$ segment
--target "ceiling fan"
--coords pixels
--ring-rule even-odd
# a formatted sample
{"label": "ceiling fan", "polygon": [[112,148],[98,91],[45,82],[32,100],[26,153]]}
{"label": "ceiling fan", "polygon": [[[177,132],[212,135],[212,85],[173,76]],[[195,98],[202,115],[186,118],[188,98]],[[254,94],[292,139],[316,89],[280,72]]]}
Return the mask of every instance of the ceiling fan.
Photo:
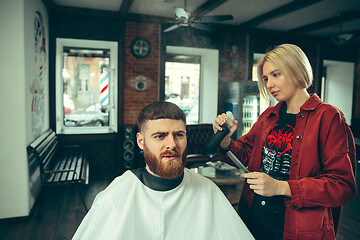
{"label": "ceiling fan", "polygon": [[331,42],[336,45],[344,45],[350,42],[350,41],[353,37],[353,34],[347,33],[343,33],[345,34],[340,34],[336,35],[331,38]]}
{"label": "ceiling fan", "polygon": [[217,28],[209,23],[220,21],[223,21],[232,20],[234,16],[230,15],[225,15],[203,16],[191,16],[190,12],[186,11],[186,3],[187,1],[185,0],[184,7],[185,8],[175,7],[174,6],[175,16],[175,21],[172,23],[176,23],[175,24],[165,29],[163,32],[168,32],[176,29],[183,26],[189,26],[198,29],[206,31],[215,31],[216,29]]}
{"label": "ceiling fan", "polygon": [[346,44],[354,42],[360,40],[360,37],[355,35],[351,33],[343,33],[342,28],[343,21],[342,16],[339,12],[337,15],[337,16],[339,19],[339,29],[338,34],[337,34],[332,37],[331,36],[330,43],[332,44],[341,46],[342,45],[346,45]]}

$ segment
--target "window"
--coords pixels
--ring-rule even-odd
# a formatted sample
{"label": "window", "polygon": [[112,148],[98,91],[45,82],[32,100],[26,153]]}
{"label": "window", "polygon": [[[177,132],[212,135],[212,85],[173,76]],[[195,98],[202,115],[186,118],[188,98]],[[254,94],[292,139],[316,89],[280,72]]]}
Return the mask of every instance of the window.
{"label": "window", "polygon": [[[168,70],[168,66],[165,66],[165,75],[164,82],[165,100],[179,102],[179,99],[183,98],[181,105],[191,106],[191,109],[182,108],[184,111],[188,111],[187,116],[187,124],[195,124],[212,123],[217,114],[218,98],[218,76],[219,56],[218,50],[175,46],[166,46],[167,58],[165,64],[184,64],[188,66],[191,66],[190,71],[180,71],[172,77]],[[173,87],[174,78],[176,78],[177,87]],[[186,103],[191,98],[195,99],[190,103]],[[172,91],[176,93],[169,96]]]}
{"label": "window", "polygon": [[187,117],[187,123],[191,124],[195,124],[199,123],[199,98],[200,76],[200,57],[198,56],[187,56],[188,61],[189,60],[193,59],[187,63],[180,62],[176,62],[176,58],[180,56],[182,60],[186,56],[180,55],[175,55],[172,60],[168,60],[166,63],[165,78],[165,100],[172,102],[176,104],[183,110]]}
{"label": "window", "polygon": [[71,39],[57,39],[56,66],[56,123],[57,133],[69,134],[108,133],[117,131],[117,116],[116,112],[117,106],[117,43],[113,42]]}

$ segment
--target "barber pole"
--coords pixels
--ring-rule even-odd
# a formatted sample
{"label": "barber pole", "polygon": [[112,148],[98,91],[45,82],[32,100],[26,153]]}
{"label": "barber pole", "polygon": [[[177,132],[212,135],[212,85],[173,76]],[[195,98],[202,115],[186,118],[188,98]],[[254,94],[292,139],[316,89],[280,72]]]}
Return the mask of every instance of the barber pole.
{"label": "barber pole", "polygon": [[107,68],[102,68],[100,75],[100,104],[103,105],[108,105],[109,101],[109,73],[107,70]]}

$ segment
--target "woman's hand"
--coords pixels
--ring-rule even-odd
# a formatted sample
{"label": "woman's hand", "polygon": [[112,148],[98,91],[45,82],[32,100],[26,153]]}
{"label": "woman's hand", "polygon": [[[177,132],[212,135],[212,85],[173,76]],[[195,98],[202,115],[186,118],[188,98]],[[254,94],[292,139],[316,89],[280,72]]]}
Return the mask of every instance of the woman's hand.
{"label": "woman's hand", "polygon": [[[228,150],[230,147],[231,140],[230,138],[237,128],[238,121],[234,119],[232,119],[232,124],[233,124],[230,128],[230,130],[229,134],[227,134],[220,144],[220,147],[224,150]],[[224,113],[222,114],[217,116],[214,123],[213,124],[213,128],[215,135],[217,132],[222,130],[222,128],[221,126],[225,124],[228,119],[228,116]]]}
{"label": "woman's hand", "polygon": [[287,182],[288,181],[283,181],[277,180],[264,173],[260,172],[252,172],[248,173],[244,173],[243,176],[247,179],[247,183],[249,184],[250,189],[253,189],[255,193],[256,193],[263,196],[269,197],[277,195],[282,195],[286,196],[291,197],[291,193],[290,188]]}

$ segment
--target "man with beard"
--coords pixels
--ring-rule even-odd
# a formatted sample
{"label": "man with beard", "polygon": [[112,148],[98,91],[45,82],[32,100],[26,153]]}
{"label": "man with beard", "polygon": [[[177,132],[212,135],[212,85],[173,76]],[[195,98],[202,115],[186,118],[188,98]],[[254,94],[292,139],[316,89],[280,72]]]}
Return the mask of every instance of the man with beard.
{"label": "man with beard", "polygon": [[138,123],[137,144],[144,152],[146,167],[139,169],[126,171],[122,176],[116,178],[105,190],[98,194],[90,210],[83,220],[72,239],[135,239],[201,239],[254,239],[251,234],[226,198],[217,186],[210,180],[184,167],[186,162],[187,143],[186,132],[186,117],[182,110],[175,104],[161,101],[150,104],[141,111],[138,117]]}

